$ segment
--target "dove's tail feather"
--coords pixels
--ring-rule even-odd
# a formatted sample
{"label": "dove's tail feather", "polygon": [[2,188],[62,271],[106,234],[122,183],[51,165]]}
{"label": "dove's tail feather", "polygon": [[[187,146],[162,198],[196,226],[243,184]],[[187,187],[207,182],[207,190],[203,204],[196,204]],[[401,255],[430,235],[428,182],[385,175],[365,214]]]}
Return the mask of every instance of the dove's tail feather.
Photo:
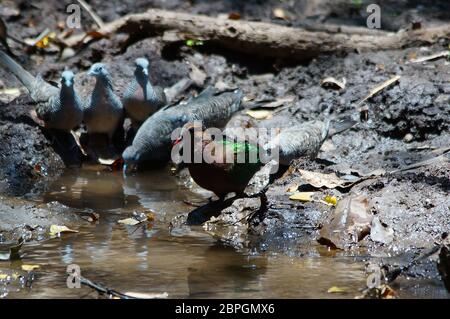
{"label": "dove's tail feather", "polygon": [[30,92],[31,88],[32,89],[34,81],[35,81],[35,77],[34,77],[7,54],[2,50],[0,50],[0,64],[14,74]]}
{"label": "dove's tail feather", "polygon": [[349,117],[343,117],[345,118],[335,119],[333,120],[331,126],[329,130],[329,136],[333,136],[334,135],[342,132],[351,128],[355,126],[358,122],[354,120]]}

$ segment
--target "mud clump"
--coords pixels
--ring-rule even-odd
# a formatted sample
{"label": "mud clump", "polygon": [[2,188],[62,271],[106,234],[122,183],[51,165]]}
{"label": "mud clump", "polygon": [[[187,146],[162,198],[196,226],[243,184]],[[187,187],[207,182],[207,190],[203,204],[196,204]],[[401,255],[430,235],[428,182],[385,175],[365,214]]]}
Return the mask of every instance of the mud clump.
{"label": "mud clump", "polygon": [[24,123],[0,122],[0,151],[2,155],[0,158],[0,192],[4,194],[19,196],[32,192],[38,193],[45,189],[48,182],[63,172],[65,166],[61,158],[53,149],[47,139],[38,127],[34,127]]}

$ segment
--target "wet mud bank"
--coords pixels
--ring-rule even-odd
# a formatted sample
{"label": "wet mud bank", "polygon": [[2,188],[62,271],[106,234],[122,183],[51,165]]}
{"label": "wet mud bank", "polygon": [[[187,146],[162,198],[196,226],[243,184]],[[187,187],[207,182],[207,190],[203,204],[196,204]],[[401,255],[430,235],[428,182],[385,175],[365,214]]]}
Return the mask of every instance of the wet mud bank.
{"label": "wet mud bank", "polygon": [[[183,45],[168,48],[162,37],[156,36],[121,47],[115,37],[99,40],[63,62],[56,53],[30,54],[21,53],[19,45],[12,46],[26,68],[34,74],[40,73],[45,79],[57,81],[60,71],[69,66],[76,74],[76,87],[84,100],[91,91],[94,82],[85,75],[91,63],[102,62],[108,64],[116,92],[121,96],[133,73],[133,60],[146,55],[151,62],[151,82],[168,88],[183,79],[190,78],[194,84],[177,98],[195,94],[209,84],[220,89],[241,88],[246,96],[245,107],[266,110],[266,115],[259,118],[249,115],[245,109],[233,118],[227,126],[277,128],[317,119],[351,119],[357,123],[351,128],[330,136],[324,143],[316,160],[299,159],[268,187],[264,197],[242,198],[230,201],[227,208],[212,207],[212,217],[203,222],[201,232],[205,232],[214,240],[238,250],[300,257],[321,254],[346,254],[395,268],[409,263],[424,251],[433,248],[450,229],[450,63],[446,56],[415,64],[411,60],[449,49],[447,41],[426,47],[417,46],[394,51],[366,52],[321,56],[299,65],[290,61],[256,60],[214,48]],[[0,200],[0,233],[9,240],[24,239],[37,242],[44,239],[50,225],[65,225],[76,228],[87,223],[79,215],[87,201],[60,203],[36,204],[69,167],[81,167],[86,159],[78,150],[60,148],[72,136],[61,136],[38,126],[31,117],[32,106],[24,90],[14,76],[1,69],[0,74],[0,88],[21,88],[19,98],[2,100],[0,108],[0,193],[5,197]],[[273,3],[260,10],[251,0],[237,6],[236,2],[170,1],[161,3],[157,0],[154,6],[212,15],[225,12],[240,11],[243,18],[295,25],[273,17]],[[64,18],[64,5],[57,2],[56,11],[44,4],[38,10],[23,0],[14,5],[20,11],[6,18],[10,31],[24,38],[37,35],[29,21],[36,23],[38,13],[45,12],[49,15],[39,27],[52,27]],[[98,14],[110,21],[128,12],[137,12],[149,6],[145,0],[112,7],[110,3],[98,3]],[[441,279],[446,270],[438,270],[438,253],[407,272],[407,276],[436,279],[443,286]],[[176,218],[164,218],[160,223],[175,232],[192,227],[185,223],[189,210],[195,210],[195,206],[187,206]],[[211,195],[195,186],[187,173],[183,171],[175,177],[183,192],[192,192],[205,201]],[[99,167],[99,187],[116,184],[117,172]],[[120,185],[116,209],[129,200],[147,196],[150,191],[140,189],[125,199]],[[361,103],[371,90],[395,76],[400,76],[397,80]],[[328,76],[345,83],[343,88],[321,84]],[[437,23],[449,17],[424,12],[424,18]],[[331,7],[321,13],[333,21],[337,8]],[[408,24],[406,17],[399,24],[386,27],[395,30]],[[295,8],[304,8],[305,4],[299,0]],[[342,237],[334,237],[332,232],[341,232]],[[335,222],[344,215],[344,223]],[[340,208],[346,202],[346,213]],[[265,107],[274,102],[276,107]],[[173,197],[165,199],[170,204]]]}

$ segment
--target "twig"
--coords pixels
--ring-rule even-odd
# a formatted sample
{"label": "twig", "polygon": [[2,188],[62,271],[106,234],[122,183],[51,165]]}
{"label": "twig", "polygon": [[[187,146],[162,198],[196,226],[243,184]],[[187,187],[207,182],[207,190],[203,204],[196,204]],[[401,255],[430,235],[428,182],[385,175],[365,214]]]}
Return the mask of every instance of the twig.
{"label": "twig", "polygon": [[140,299],[135,297],[124,294],[112,289],[106,287],[98,283],[92,281],[84,277],[79,277],[80,281],[81,284],[95,290],[101,294],[105,294],[105,295],[117,297],[123,299]]}
{"label": "twig", "polygon": [[77,1],[86,11],[91,17],[98,26],[100,29],[104,27],[105,25],[105,24],[101,18],[96,14],[89,4],[88,4],[83,0],[77,0]]}

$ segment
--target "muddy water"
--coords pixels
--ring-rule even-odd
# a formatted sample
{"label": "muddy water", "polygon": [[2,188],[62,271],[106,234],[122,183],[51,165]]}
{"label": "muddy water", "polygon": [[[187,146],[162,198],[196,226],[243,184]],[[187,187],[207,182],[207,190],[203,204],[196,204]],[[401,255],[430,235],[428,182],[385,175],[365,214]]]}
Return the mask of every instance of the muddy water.
{"label": "muddy water", "polygon": [[[69,289],[66,285],[66,268],[70,263],[79,265],[83,276],[122,292],[160,293],[167,292],[170,297],[193,298],[199,297],[250,298],[272,297],[281,298],[352,298],[360,294],[359,290],[365,286],[364,263],[359,259],[344,255],[330,255],[321,247],[310,247],[311,251],[304,256],[287,256],[283,254],[261,254],[239,251],[218,243],[199,227],[192,227],[184,231],[170,231],[168,225],[171,219],[181,212],[188,212],[192,207],[182,201],[198,201],[202,198],[188,189],[166,171],[150,172],[124,178],[120,173],[104,172],[92,168],[66,172],[41,199],[46,202],[56,201],[81,210],[91,209],[101,215],[97,224],[86,223],[81,225],[77,234],[66,234],[59,238],[24,246],[22,264],[40,264],[32,288],[11,292],[7,297],[44,298],[60,297],[65,298],[95,298],[99,295],[89,288]],[[119,225],[116,220],[127,217],[135,210],[155,212],[156,219],[152,227]],[[346,293],[330,294],[326,291],[332,286],[345,287]],[[415,296],[414,292],[405,294]]]}

